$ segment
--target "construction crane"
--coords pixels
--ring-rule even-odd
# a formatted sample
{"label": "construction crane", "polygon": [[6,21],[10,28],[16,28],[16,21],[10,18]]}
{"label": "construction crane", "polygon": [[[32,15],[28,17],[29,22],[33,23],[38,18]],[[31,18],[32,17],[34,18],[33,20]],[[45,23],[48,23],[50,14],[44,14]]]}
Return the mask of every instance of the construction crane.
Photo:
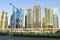
{"label": "construction crane", "polygon": [[8,4],[11,5],[13,8],[13,17],[12,28],[16,28],[16,14],[14,10],[16,9],[14,8],[18,9],[11,3]]}
{"label": "construction crane", "polygon": [[11,3],[9,3],[12,7],[13,5],[13,8],[19,9],[17,8]]}

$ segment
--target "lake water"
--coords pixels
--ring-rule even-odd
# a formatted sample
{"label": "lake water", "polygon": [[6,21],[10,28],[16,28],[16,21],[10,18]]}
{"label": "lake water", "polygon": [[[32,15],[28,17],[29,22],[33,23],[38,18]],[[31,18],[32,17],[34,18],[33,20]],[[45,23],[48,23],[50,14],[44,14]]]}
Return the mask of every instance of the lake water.
{"label": "lake water", "polygon": [[38,38],[26,37],[18,37],[6,36],[1,36],[0,34],[0,40],[60,40],[60,39],[50,38]]}

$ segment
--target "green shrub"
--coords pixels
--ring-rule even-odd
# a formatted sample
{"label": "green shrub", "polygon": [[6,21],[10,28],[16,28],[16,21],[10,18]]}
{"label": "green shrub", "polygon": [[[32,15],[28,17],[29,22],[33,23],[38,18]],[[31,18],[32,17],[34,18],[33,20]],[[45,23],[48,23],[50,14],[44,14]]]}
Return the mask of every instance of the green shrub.
{"label": "green shrub", "polygon": [[45,38],[60,38],[60,36],[55,34],[50,34],[52,35],[48,34],[43,35],[45,34],[36,35],[24,34],[14,34],[11,36],[23,37],[34,37]]}
{"label": "green shrub", "polygon": [[0,32],[0,35],[9,35],[9,33],[7,32]]}

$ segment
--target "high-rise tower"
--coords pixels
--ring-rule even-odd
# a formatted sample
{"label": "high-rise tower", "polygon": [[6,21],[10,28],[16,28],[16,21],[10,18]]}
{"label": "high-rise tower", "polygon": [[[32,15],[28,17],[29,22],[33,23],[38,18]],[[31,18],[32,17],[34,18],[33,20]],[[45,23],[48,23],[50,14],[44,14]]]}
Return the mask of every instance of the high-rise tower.
{"label": "high-rise tower", "polygon": [[0,17],[0,29],[1,27],[1,15]]}
{"label": "high-rise tower", "polygon": [[25,17],[25,28],[27,28],[27,14]]}
{"label": "high-rise tower", "polygon": [[41,6],[34,6],[33,11],[33,28],[41,28]]}
{"label": "high-rise tower", "polygon": [[58,28],[58,19],[57,12],[57,8],[45,8],[45,28]]}
{"label": "high-rise tower", "polygon": [[7,17],[8,14],[6,10],[4,10],[3,12],[2,10],[1,22],[1,28],[3,29],[8,28],[8,15]]}
{"label": "high-rise tower", "polygon": [[27,28],[31,28],[33,24],[33,12],[31,8],[30,8],[28,9],[27,10]]}
{"label": "high-rise tower", "polygon": [[45,8],[45,28],[53,28],[53,8]]}
{"label": "high-rise tower", "polygon": [[58,14],[58,8],[54,8],[54,9],[53,13],[54,11],[53,18],[53,27],[55,28],[59,28],[58,17],[57,12]]}
{"label": "high-rise tower", "polygon": [[17,9],[16,12],[16,28],[22,28],[23,26],[24,15],[24,11],[21,7],[21,9]]}

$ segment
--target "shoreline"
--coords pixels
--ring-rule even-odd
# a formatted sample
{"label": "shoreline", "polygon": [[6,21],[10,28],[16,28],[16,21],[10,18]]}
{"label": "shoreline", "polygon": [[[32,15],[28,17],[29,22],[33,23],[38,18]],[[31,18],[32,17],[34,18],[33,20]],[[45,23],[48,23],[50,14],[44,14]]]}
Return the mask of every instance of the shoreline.
{"label": "shoreline", "polygon": [[60,33],[59,35],[57,34],[33,34],[21,33],[17,33],[10,35],[9,32],[0,32],[0,35],[6,36],[6,35],[10,36],[19,37],[29,37],[40,38],[60,38]]}
{"label": "shoreline", "polygon": [[60,35],[54,34],[50,34],[52,35],[48,34],[38,34],[40,35],[36,34],[37,35],[33,34],[14,34],[11,36],[20,37],[31,37],[42,38],[60,38]]}

